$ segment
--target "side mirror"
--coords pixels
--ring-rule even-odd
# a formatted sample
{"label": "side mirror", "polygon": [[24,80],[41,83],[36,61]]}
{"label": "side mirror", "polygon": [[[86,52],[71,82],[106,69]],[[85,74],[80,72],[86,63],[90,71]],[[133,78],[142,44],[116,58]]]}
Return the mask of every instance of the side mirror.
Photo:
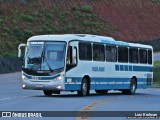
{"label": "side mirror", "polygon": [[21,57],[21,47],[26,47],[26,44],[20,44],[18,48],[18,57]]}

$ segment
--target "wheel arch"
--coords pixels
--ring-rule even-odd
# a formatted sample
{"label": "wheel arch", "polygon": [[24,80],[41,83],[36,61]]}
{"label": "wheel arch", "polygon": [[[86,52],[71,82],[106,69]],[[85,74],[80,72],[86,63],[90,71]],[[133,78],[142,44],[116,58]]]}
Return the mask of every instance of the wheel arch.
{"label": "wheel arch", "polygon": [[91,79],[89,75],[84,75],[82,78],[83,81],[84,77],[87,81],[88,87],[90,91],[90,89]]}

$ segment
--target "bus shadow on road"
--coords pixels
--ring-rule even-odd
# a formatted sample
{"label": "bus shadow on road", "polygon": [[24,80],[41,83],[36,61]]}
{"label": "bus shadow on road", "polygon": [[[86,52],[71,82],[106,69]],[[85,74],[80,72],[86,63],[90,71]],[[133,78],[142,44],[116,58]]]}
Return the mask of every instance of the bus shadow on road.
{"label": "bus shadow on road", "polygon": [[[131,95],[123,94],[120,92],[112,92],[114,93],[110,92],[106,94],[102,94],[92,93],[87,96],[84,97],[97,97],[106,96],[104,97],[111,96],[150,96],[150,94],[144,93],[136,93],[135,95]],[[34,97],[39,97],[46,98],[44,97],[51,98],[78,98],[83,96],[79,96],[79,95],[75,93],[70,93],[72,94],[66,93],[68,94],[53,94],[50,96],[41,95],[31,96]]]}

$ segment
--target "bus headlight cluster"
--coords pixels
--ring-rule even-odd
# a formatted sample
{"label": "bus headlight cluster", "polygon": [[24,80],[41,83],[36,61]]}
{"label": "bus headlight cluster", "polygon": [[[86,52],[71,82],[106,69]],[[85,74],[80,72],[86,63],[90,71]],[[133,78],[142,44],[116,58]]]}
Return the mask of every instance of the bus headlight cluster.
{"label": "bus headlight cluster", "polygon": [[57,77],[56,80],[63,80],[64,78],[64,76],[60,75],[62,76]]}
{"label": "bus headlight cluster", "polygon": [[58,86],[55,88],[60,89],[62,88],[62,86]]}
{"label": "bus headlight cluster", "polygon": [[24,84],[23,83],[22,88],[25,88],[27,86]]}
{"label": "bus headlight cluster", "polygon": [[22,76],[22,80],[25,80],[26,78],[23,74]]}

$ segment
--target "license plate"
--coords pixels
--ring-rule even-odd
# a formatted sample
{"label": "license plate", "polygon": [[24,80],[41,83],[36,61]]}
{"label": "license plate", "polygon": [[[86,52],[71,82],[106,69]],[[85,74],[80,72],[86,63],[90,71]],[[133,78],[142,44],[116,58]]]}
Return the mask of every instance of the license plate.
{"label": "license plate", "polygon": [[36,87],[39,88],[43,88],[43,85],[41,84],[37,84]]}

